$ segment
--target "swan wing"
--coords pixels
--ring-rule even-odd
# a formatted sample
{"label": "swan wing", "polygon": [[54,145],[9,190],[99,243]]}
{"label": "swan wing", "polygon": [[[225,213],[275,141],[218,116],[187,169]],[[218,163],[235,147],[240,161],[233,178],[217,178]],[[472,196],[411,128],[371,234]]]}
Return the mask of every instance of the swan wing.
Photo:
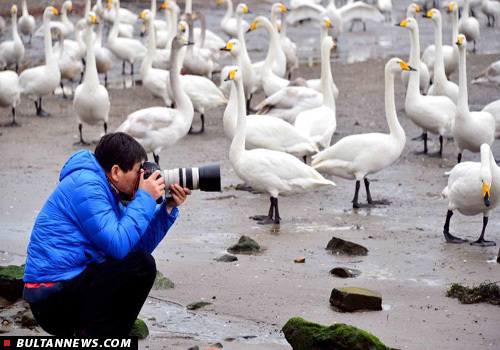
{"label": "swan wing", "polygon": [[371,21],[377,22],[379,23],[384,22],[385,18],[383,14],[374,6],[369,5],[360,1],[357,1],[346,5],[338,9],[344,23],[352,20]]}
{"label": "swan wing", "polygon": [[301,21],[308,20],[320,21],[325,11],[325,8],[318,4],[305,0],[295,0],[291,5],[291,10],[286,19],[287,23],[292,24],[296,23]]}
{"label": "swan wing", "polygon": [[181,80],[182,86],[184,90],[190,98],[194,105],[197,104],[203,105],[205,107],[213,107],[226,105],[228,102],[227,98],[224,95],[215,84],[211,80],[207,78],[202,76],[190,75],[182,75]]}
{"label": "swan wing", "polygon": [[498,85],[500,82],[500,60],[493,63],[480,73],[472,82],[472,84],[485,84],[496,82]]}
{"label": "swan wing", "polygon": [[317,106],[316,102],[317,99],[321,99],[322,103],[322,95],[313,89],[307,87],[297,86],[299,87],[294,86],[292,87],[287,87],[284,89],[278,91],[264,100],[256,107],[259,111],[258,114],[266,114],[264,113],[259,113],[267,107],[292,108],[299,104],[303,106],[307,109],[307,107],[313,108]]}

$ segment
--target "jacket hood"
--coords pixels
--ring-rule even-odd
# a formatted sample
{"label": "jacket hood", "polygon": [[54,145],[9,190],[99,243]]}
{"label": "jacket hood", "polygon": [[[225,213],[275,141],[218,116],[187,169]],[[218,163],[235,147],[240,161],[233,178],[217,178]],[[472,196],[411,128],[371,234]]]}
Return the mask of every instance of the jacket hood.
{"label": "jacket hood", "polygon": [[61,181],[75,171],[84,170],[88,170],[92,171],[105,178],[105,174],[103,169],[96,159],[95,155],[91,152],[87,150],[79,150],[72,155],[67,161],[63,167],[61,171],[59,180]]}

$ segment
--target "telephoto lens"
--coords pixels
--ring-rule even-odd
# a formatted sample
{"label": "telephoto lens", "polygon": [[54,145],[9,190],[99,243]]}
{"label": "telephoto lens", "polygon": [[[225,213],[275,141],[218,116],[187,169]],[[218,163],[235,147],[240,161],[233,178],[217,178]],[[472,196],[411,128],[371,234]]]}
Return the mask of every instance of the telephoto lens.
{"label": "telephoto lens", "polygon": [[[146,179],[150,177],[156,170],[161,170],[159,166],[156,163],[152,162],[144,162],[142,166],[142,168],[144,171],[144,179]],[[164,198],[160,197],[156,200],[157,204],[161,204]],[[161,173],[157,178],[158,178],[162,177]]]}
{"label": "telephoto lens", "polygon": [[168,189],[171,184],[176,183],[183,187],[193,190],[199,190],[207,192],[221,192],[220,166],[217,162],[213,164],[205,165],[199,167],[187,168],[178,168],[170,170],[166,170],[162,173],[165,180],[165,184]]}

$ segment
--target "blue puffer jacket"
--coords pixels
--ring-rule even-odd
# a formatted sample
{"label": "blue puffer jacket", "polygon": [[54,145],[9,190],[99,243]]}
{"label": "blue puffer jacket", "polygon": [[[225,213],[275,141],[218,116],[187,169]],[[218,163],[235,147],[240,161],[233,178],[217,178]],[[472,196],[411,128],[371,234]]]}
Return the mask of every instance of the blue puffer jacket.
{"label": "blue puffer jacket", "polygon": [[120,202],[107,180],[104,171],[93,154],[85,150],[81,150],[72,155],[63,167],[60,176],[60,183],[48,199],[37,218],[32,233],[28,249],[24,281],[32,283],[64,281],[71,279],[78,275],[91,263],[102,262],[108,257],[118,259],[125,257],[130,251],[143,250],[151,253],[162,240],[178,215],[178,209],[174,208],[169,215],[164,204],[158,206],[152,196],[143,190],[137,191],[135,198],[125,208]]}

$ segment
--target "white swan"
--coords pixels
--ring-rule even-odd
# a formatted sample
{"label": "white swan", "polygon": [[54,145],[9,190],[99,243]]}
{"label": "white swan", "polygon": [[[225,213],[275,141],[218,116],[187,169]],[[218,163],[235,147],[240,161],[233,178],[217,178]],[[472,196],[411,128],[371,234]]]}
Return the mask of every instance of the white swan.
{"label": "white swan", "polygon": [[458,112],[452,130],[458,153],[458,163],[461,163],[462,154],[464,149],[474,152],[479,152],[481,145],[485,143],[490,146],[494,143],[495,121],[492,115],[487,112],[470,112],[468,104],[467,78],[466,73],[466,39],[464,35],[460,33],[457,43],[459,47],[460,60],[459,65],[459,84],[460,90],[458,102]]}
{"label": "white swan", "polygon": [[496,130],[498,132],[500,132],[500,99],[495,101],[494,101],[485,106],[482,110],[482,112],[486,112],[491,114],[495,120]]}
{"label": "white swan", "polygon": [[487,16],[488,22],[487,26],[490,27],[495,27],[495,23],[498,18],[500,15],[500,3],[496,1],[488,0],[482,0],[481,7],[482,12]]}
{"label": "white swan", "polygon": [[[264,77],[263,70],[265,62],[271,60],[273,65],[272,70],[275,75],[280,78],[284,78],[286,71],[286,57],[282,49],[277,40],[271,41],[270,39],[268,52],[265,60],[257,62],[252,64],[255,74],[254,90],[251,92],[256,92],[262,88],[263,88],[263,81]],[[258,16],[252,23],[248,31],[249,32],[254,30],[257,28],[265,28],[270,32],[275,32],[276,30],[265,16]],[[271,10],[275,9],[274,5]]]}
{"label": "white swan", "polygon": [[0,17],[0,38],[6,31],[6,23],[3,17],[1,15]]}
{"label": "white swan", "polygon": [[[75,25],[68,19],[68,12],[71,12],[73,8],[71,1],[67,0],[63,4],[61,8],[61,21],[50,21],[50,28],[53,28],[57,27],[62,33],[64,37],[70,36],[74,31]],[[44,36],[44,27],[43,25],[35,32],[35,36]]]}
{"label": "white swan", "polygon": [[5,41],[0,44],[0,68],[4,69],[8,66],[15,64],[16,73],[18,71],[18,67],[20,62],[24,57],[25,49],[22,41],[19,35],[17,28],[17,6],[12,4],[11,11],[11,15],[12,31],[13,41]]}
{"label": "white swan", "polygon": [[[428,89],[430,84],[430,76],[428,66],[423,62],[421,60],[419,66],[415,68],[418,69],[420,73],[420,91],[423,95],[427,94]],[[414,37],[410,31],[410,38],[411,42],[410,51],[410,56],[415,55],[421,54],[413,52],[416,48],[415,40],[420,41],[419,37]],[[407,87],[409,82],[410,72],[405,70],[403,70],[401,74],[401,78],[403,86]],[[403,27],[405,27],[411,22],[407,19],[396,25]],[[414,25],[412,21],[410,25]],[[415,21],[414,17],[408,17],[414,19]]]}
{"label": "white swan", "polygon": [[195,12],[192,17],[193,21],[198,20],[200,21],[201,27],[194,27],[193,30],[195,45],[200,47],[209,49],[218,53],[219,49],[225,45],[225,41],[219,36],[213,32],[206,28],[206,22],[205,15],[200,12]]}
{"label": "white swan", "polygon": [[[186,73],[197,75],[205,76],[211,79],[213,72],[219,70],[219,59],[218,55],[214,54],[211,50],[190,45],[187,49],[184,57],[183,68]],[[189,42],[193,42],[194,34],[192,24],[192,15],[188,13],[183,15],[187,23],[189,34]]]}
{"label": "white swan", "polygon": [[299,67],[299,61],[297,53],[297,46],[287,35],[287,25],[284,17],[286,12],[288,11],[288,8],[284,7],[281,12],[281,19],[278,32],[279,34],[280,44],[285,55],[286,59],[286,70],[288,73],[288,79],[292,78],[291,77],[292,71]]}
{"label": "white swan", "polygon": [[131,11],[125,8],[121,8],[121,6],[110,6],[115,0],[108,0],[108,9],[107,13],[103,14],[103,17],[108,23],[113,24],[116,19],[117,8],[119,13],[120,22],[124,24],[134,25],[139,17],[138,15]]}
{"label": "white swan", "polygon": [[[444,66],[446,77],[449,78],[458,68],[458,48],[455,43],[459,33],[458,30],[458,24],[459,8],[453,0],[446,8],[446,11],[452,14],[452,38],[451,45],[442,45],[442,54],[444,62]],[[431,78],[434,77],[435,58],[436,54],[435,52],[436,48],[435,43],[427,47],[421,55],[421,59],[427,66],[429,70]],[[437,29],[435,26],[435,38],[437,35]],[[436,22],[434,22],[434,23],[436,27]]]}
{"label": "white swan", "polygon": [[321,52],[322,57],[322,74],[321,78],[323,82],[322,86],[323,102],[322,106],[312,109],[304,111],[297,115],[294,126],[298,131],[312,139],[320,150],[325,149],[330,146],[331,140],[336,128],[336,107],[331,83],[330,52],[334,49],[336,45],[332,38],[328,36],[323,40]]}
{"label": "white swan", "polygon": [[19,77],[19,82],[21,95],[25,96],[35,101],[37,116],[44,117],[51,115],[42,109],[42,97],[51,94],[60,83],[61,75],[52,50],[52,43],[50,29],[50,20],[53,16],[57,16],[58,12],[56,8],[50,6],[45,9],[43,16],[44,47],[45,55],[45,65],[27,69],[22,72]]}
{"label": "white swan", "polygon": [[450,243],[463,243],[468,241],[465,239],[461,239],[450,234],[450,221],[454,210],[458,210],[462,215],[473,216],[483,213],[483,227],[480,237],[476,241],[471,243],[471,245],[482,246],[494,246],[494,242],[484,240],[484,235],[490,213],[500,203],[500,169],[496,164],[492,154],[490,148],[487,144],[483,144],[480,149],[481,155],[481,163],[467,162],[457,164],[451,171],[448,180],[448,184],[442,192],[442,196],[448,199],[448,210],[443,232],[446,241]]}
{"label": "white swan", "polygon": [[147,152],[152,152],[156,163],[159,164],[159,153],[162,149],[170,147],[175,144],[187,134],[192,123],[194,112],[193,106],[188,96],[181,87],[180,76],[180,67],[178,59],[180,49],[188,43],[182,38],[175,37],[172,43],[170,62],[170,82],[174,96],[174,101],[176,105],[176,109],[161,107],[155,107],[139,110],[129,115],[126,120],[116,131],[124,132],[134,137],[144,147]]}
{"label": "white swan", "polygon": [[477,76],[475,78],[472,82],[472,84],[475,84],[495,87],[500,89],[500,60],[495,62],[490,65]]}
{"label": "white swan", "polygon": [[176,34],[179,34],[179,25],[177,17],[176,3],[168,0],[163,2],[161,9],[165,11],[165,16],[166,20],[169,25],[168,36],[165,47],[156,50],[153,58],[152,65],[155,68],[168,70],[169,66],[171,43]]}
{"label": "white swan", "polygon": [[[240,50],[241,64],[237,64],[240,68],[243,78],[244,89],[247,102],[247,110],[249,109],[256,78],[246,46],[245,34],[242,25],[242,18],[244,14],[248,14],[249,10],[246,4],[240,2],[236,9],[237,31]],[[223,91],[226,96],[229,94],[232,84],[224,79],[229,74],[229,67],[225,66],[221,72],[221,83],[219,88]]]}
{"label": "white swan", "polygon": [[15,111],[16,106],[20,103],[20,99],[19,80],[18,76],[15,72],[9,71],[0,72],[0,107],[5,108],[10,107],[12,112],[13,121],[8,125],[13,126],[19,126],[15,119],[16,109]]}
{"label": "white swan", "polygon": [[19,20],[19,30],[23,35],[28,36],[29,34],[29,43],[31,43],[32,34],[33,34],[35,27],[35,18],[31,15],[29,14],[27,4],[27,0],[23,0],[22,3],[22,8],[23,12],[21,17]]}
{"label": "white swan", "polygon": [[325,179],[318,172],[295,157],[286,153],[263,149],[245,150],[246,122],[245,97],[243,89],[242,76],[238,68],[234,67],[230,72],[228,79],[234,80],[236,90],[238,98],[238,114],[236,132],[230,148],[229,158],[236,174],[246,183],[256,189],[269,194],[271,202],[269,214],[263,217],[252,217],[256,219],[263,219],[258,222],[262,224],[272,223],[279,224],[280,218],[278,207],[278,195],[285,196],[308,191],[321,186],[335,186],[333,182]]}
{"label": "white swan", "polygon": [[421,11],[421,9],[419,5],[414,3],[412,3],[408,6],[406,14],[406,18],[416,18],[416,13],[420,13]]}
{"label": "white swan", "polygon": [[464,7],[462,11],[462,16],[459,21],[459,25],[458,28],[459,32],[465,35],[468,41],[472,41],[474,43],[473,52],[475,52],[476,48],[476,41],[479,37],[480,33],[480,28],[478,20],[476,18],[469,15],[469,0],[464,0]]}
{"label": "white swan", "polygon": [[111,51],[106,47],[102,46],[102,33],[104,24],[102,20],[97,23],[97,30],[94,48],[96,63],[97,70],[99,74],[105,74],[105,87],[107,84],[107,72],[112,69],[113,64],[113,60]]}
{"label": "white swan", "polygon": [[71,41],[64,38],[62,33],[59,28],[56,27],[51,30],[56,33],[56,37],[58,38],[57,47],[53,47],[54,57],[57,62],[59,69],[61,77],[60,85],[61,87],[63,98],[67,99],[66,93],[65,93],[63,81],[64,79],[73,82],[75,79],[80,78],[84,69],[82,58],[78,54],[78,58],[74,56],[75,52],[71,52],[69,45],[67,46]]}
{"label": "white swan", "polygon": [[122,70],[122,74],[125,74],[125,62],[129,62],[131,69],[131,76],[134,70],[133,68],[135,59],[142,58],[145,56],[147,50],[138,40],[118,37],[121,12],[119,10],[120,8],[120,0],[113,0],[109,6],[114,6],[118,11],[115,11],[114,23],[108,38],[108,48],[116,57],[123,61]]}
{"label": "white swan", "polygon": [[448,96],[456,105],[458,97],[458,84],[448,80],[446,76],[443,56],[442,37],[442,20],[440,11],[432,8],[425,17],[430,18],[434,21],[435,37],[435,54],[433,74],[433,83],[429,88],[428,95],[435,96]]}
{"label": "white swan", "polygon": [[[443,136],[444,132],[450,130],[457,112],[457,108],[454,101],[445,96],[423,96],[420,92],[420,78],[418,70],[410,75],[405,102],[405,107],[406,113],[410,120],[423,130],[422,136],[424,141],[424,154],[428,153],[427,142],[427,131],[439,135],[440,149],[436,156],[442,156],[443,140]],[[409,63],[413,67],[420,67],[420,55],[419,30],[418,25],[415,19],[409,18],[405,28],[409,29],[412,36],[412,42],[415,43],[415,49],[410,57]]]}
{"label": "white swan", "polygon": [[93,12],[89,12],[86,17],[85,22],[88,27],[86,31],[86,42],[87,46],[85,75],[84,76],[83,83],[77,86],[73,101],[73,106],[77,119],[80,136],[80,141],[74,145],[89,145],[83,140],[82,133],[82,122],[91,125],[103,122],[104,126],[104,133],[107,134],[107,124],[110,107],[110,102],[107,90],[104,86],[100,85],[94,52],[93,27],[96,22],[96,14]]}
{"label": "white swan", "polygon": [[382,170],[398,160],[404,148],[406,140],[405,133],[398,120],[396,112],[394,93],[394,75],[402,70],[415,70],[398,58],[393,58],[385,65],[385,107],[387,122],[390,130],[389,134],[376,133],[352,135],[343,138],[333,145],[313,157],[312,165],[316,170],[348,179],[356,179],[355,195],[352,202],[354,208],[359,208],[358,196],[361,179],[365,183],[368,205],[379,204],[388,204],[387,200],[373,201],[370,192],[367,176]]}
{"label": "white swan", "polygon": [[[110,18],[110,13],[108,9],[113,9],[110,5],[106,10],[102,5],[102,0],[97,0],[95,5],[91,9],[97,14],[99,18],[104,19],[104,21],[112,24],[114,20],[114,13],[112,18]],[[131,38],[133,37],[134,28],[132,24],[120,23],[119,26],[119,31],[118,36],[122,37]],[[104,27],[104,23],[100,25]]]}
{"label": "white swan", "polygon": [[[232,0],[218,0],[217,4],[220,6],[224,1],[227,6],[225,15],[221,21],[220,25],[223,31],[231,38],[237,38],[237,25],[236,20],[233,16],[233,7]],[[250,27],[249,23],[243,19],[242,26],[245,31]]]}
{"label": "white swan", "polygon": [[[288,123],[280,119],[264,115],[249,115],[246,117],[247,123],[247,133],[245,143],[247,149],[262,148],[289,153],[300,158],[306,157],[319,151],[314,143]],[[223,115],[223,125],[226,136],[231,140],[234,138],[236,128],[238,111],[238,98],[235,86],[232,83],[229,101]],[[225,48],[232,53],[236,67],[241,61],[241,43],[236,39],[231,39]],[[229,66],[228,74],[233,67]]]}

